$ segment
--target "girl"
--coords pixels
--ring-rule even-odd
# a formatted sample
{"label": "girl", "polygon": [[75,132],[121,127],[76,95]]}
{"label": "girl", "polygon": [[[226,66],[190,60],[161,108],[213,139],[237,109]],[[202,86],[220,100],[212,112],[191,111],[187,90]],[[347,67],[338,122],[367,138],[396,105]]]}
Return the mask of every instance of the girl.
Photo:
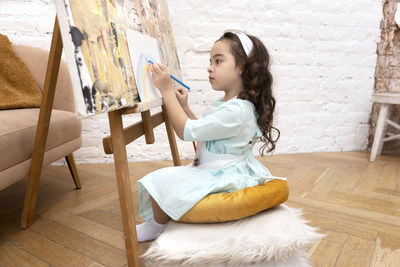
{"label": "girl", "polygon": [[[216,101],[202,118],[197,119],[187,104],[188,93],[186,89],[180,88],[174,91],[166,67],[160,64],[154,64],[150,67],[154,83],[161,93],[172,125],[178,137],[186,141],[198,141],[196,156],[193,166],[168,167],[152,172],[138,181],[140,204],[140,214],[147,221],[137,226],[138,242],[152,240],[162,232],[170,218],[177,220],[189,210],[206,195],[221,192],[230,192],[247,187],[255,186],[268,180],[276,179],[270,173],[252,154],[252,147],[259,138],[264,144],[260,149],[261,156],[266,148],[268,153],[275,149],[275,144],[280,134],[279,130],[272,126],[275,100],[272,94],[272,78],[269,68],[269,55],[266,48],[258,38],[242,33],[225,32],[215,43],[210,52],[209,81],[214,90],[224,92],[224,97]],[[277,136],[273,138],[273,130],[277,131]]]}

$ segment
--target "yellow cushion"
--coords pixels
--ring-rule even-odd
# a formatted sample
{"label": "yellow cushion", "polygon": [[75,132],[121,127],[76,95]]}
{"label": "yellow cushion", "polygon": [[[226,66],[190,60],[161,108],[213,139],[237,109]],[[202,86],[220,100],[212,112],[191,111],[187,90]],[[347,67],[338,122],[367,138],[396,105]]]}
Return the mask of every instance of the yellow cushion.
{"label": "yellow cushion", "polygon": [[279,205],[288,199],[289,191],[287,181],[275,179],[253,187],[249,187],[235,191],[231,193],[218,193],[209,195],[204,198],[178,220],[178,222],[191,223],[210,223],[231,221],[236,220],[253,215],[259,212]]}

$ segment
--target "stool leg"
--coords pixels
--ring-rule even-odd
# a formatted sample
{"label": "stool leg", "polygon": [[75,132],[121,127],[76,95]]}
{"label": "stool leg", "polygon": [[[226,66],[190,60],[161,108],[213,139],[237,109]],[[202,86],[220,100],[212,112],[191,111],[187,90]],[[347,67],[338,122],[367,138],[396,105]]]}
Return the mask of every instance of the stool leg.
{"label": "stool leg", "polygon": [[[388,109],[385,121],[384,122],[384,127],[383,131],[382,140],[386,137],[387,134],[388,120],[390,120],[391,113],[392,109],[393,106],[390,104],[388,104]],[[377,155],[381,155],[381,153],[383,146],[384,141],[380,142]]]}
{"label": "stool leg", "polygon": [[377,123],[374,139],[371,151],[370,160],[370,162],[374,162],[377,155],[381,153],[383,142],[382,140],[384,136],[384,132],[386,124],[386,119],[388,118],[390,105],[388,104],[381,104],[381,108],[379,113],[379,117]]}

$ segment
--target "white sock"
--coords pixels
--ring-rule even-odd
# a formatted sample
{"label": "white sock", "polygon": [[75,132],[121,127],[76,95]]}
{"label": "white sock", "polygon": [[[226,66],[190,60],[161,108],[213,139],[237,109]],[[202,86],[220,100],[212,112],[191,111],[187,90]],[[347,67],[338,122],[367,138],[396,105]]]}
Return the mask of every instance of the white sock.
{"label": "white sock", "polygon": [[162,233],[167,224],[160,224],[154,221],[154,219],[149,221],[148,221],[139,225],[136,225],[136,229],[138,241],[139,242],[149,241],[154,239],[161,233]]}

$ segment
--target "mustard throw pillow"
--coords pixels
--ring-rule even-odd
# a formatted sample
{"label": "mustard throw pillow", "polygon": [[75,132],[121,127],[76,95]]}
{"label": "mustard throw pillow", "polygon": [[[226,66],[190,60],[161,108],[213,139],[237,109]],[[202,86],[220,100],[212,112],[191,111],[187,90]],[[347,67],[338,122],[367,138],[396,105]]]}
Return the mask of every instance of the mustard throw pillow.
{"label": "mustard throw pillow", "polygon": [[289,189],[287,181],[275,179],[253,187],[249,187],[235,191],[231,193],[220,193],[208,195],[199,202],[178,220],[178,222],[187,223],[210,223],[223,222],[241,219],[255,214],[261,211],[275,207],[283,203],[288,199]]}
{"label": "mustard throw pillow", "polygon": [[36,107],[40,107],[41,97],[41,91],[24,62],[18,57],[13,48],[12,45],[7,36],[0,34],[0,109],[27,108]]}

